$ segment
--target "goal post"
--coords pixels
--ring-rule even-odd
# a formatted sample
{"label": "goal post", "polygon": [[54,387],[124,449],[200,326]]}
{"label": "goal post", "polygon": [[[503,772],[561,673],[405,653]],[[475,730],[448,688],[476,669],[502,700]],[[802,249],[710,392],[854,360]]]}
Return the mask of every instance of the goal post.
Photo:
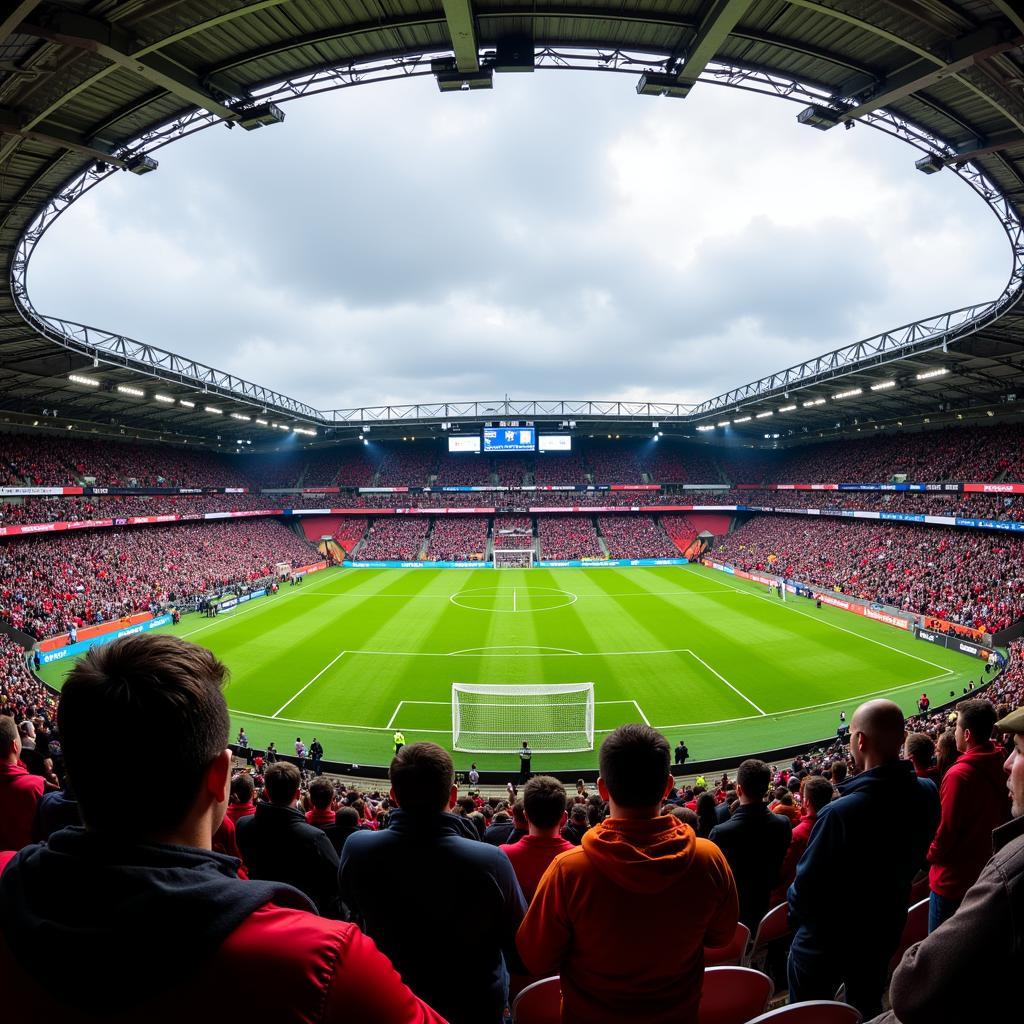
{"label": "goal post", "polygon": [[513,548],[503,549],[495,547],[493,551],[493,568],[497,569],[516,568],[534,568],[534,548],[523,549]]}
{"label": "goal post", "polygon": [[482,753],[517,753],[525,740],[536,753],[562,753],[592,750],[594,743],[594,687],[592,682],[568,684],[452,684],[452,722],[453,748],[458,751]]}

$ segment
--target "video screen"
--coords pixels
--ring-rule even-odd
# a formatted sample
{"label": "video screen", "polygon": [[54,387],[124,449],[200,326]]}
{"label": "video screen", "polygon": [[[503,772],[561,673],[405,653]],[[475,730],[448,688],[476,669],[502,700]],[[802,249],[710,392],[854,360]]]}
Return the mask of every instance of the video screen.
{"label": "video screen", "polygon": [[536,435],[534,427],[502,427],[498,428],[483,428],[483,453],[518,452],[533,452],[536,447]]}
{"label": "video screen", "polygon": [[572,439],[571,435],[561,434],[540,434],[538,437],[538,452],[566,452],[571,451],[571,445]]}
{"label": "video screen", "polygon": [[476,453],[480,453],[481,449],[481,438],[475,436],[448,436],[448,452]]}

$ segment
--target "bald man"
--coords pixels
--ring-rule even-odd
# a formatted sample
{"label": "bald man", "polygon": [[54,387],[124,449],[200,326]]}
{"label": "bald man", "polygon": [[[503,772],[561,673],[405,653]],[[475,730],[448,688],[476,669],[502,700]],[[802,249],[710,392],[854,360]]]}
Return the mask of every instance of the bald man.
{"label": "bald man", "polygon": [[840,985],[846,986],[846,999],[868,1019],[879,1013],[889,962],[898,945],[906,918],[912,878],[922,868],[941,815],[937,788],[932,781],[917,777],[912,764],[899,758],[905,731],[904,715],[896,703],[876,699],[859,706],[850,725],[850,754],[857,773],[838,786],[841,797],[822,809],[788,895],[790,923],[795,932],[789,959],[789,996],[791,1002],[833,998]]}

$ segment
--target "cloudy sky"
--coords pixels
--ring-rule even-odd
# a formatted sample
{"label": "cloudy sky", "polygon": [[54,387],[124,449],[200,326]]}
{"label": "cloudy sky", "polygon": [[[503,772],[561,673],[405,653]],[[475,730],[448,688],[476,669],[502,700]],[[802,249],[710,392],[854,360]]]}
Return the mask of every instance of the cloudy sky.
{"label": "cloudy sky", "polygon": [[1005,284],[1010,255],[1003,231],[974,193],[947,171],[927,178],[912,167],[916,152],[864,126],[822,133],[796,124],[794,104],[700,84],[686,101],[638,97],[629,76],[546,72],[496,77],[494,91],[441,95],[429,77],[350,90],[287,104],[285,124],[250,133],[214,128],[160,151],[160,171],[143,178],[118,174],[72,208],[48,233],[33,260],[29,284],[36,307],[46,313],[110,329],[202,360],[325,409],[387,403],[495,398],[700,400],[773,370],[914,319],[996,296]]}

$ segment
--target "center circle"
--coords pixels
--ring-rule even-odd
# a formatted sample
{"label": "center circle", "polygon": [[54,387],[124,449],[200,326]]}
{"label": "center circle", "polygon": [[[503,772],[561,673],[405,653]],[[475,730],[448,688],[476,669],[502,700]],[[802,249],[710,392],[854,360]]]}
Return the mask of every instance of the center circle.
{"label": "center circle", "polygon": [[451,595],[449,600],[457,606],[471,610],[510,613],[529,613],[554,610],[572,605],[577,601],[577,595],[561,589],[540,586],[504,587],[493,586],[467,589]]}

